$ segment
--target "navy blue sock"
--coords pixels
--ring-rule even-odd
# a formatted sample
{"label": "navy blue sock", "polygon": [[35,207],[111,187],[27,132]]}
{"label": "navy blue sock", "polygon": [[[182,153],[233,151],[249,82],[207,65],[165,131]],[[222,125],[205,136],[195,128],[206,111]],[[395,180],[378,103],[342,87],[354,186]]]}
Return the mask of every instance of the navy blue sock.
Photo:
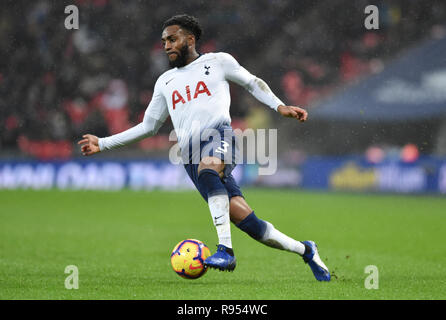
{"label": "navy blue sock", "polygon": [[209,197],[223,194],[227,194],[227,191],[217,172],[211,169],[202,169],[198,175],[198,184],[201,191],[206,197],[206,202]]}
{"label": "navy blue sock", "polygon": [[256,217],[254,211],[248,215],[245,219],[238,224],[236,226],[240,229],[248,234],[248,235],[257,240],[261,239],[265,233],[267,226],[267,224],[262,220]]}

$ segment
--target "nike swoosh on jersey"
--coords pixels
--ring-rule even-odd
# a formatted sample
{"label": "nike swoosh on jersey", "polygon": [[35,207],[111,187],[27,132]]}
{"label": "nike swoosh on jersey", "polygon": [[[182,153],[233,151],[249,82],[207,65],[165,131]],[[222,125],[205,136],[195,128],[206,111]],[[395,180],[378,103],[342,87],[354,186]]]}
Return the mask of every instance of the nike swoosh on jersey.
{"label": "nike swoosh on jersey", "polygon": [[173,78],[169,80],[166,82],[166,85],[171,81],[175,78]]}

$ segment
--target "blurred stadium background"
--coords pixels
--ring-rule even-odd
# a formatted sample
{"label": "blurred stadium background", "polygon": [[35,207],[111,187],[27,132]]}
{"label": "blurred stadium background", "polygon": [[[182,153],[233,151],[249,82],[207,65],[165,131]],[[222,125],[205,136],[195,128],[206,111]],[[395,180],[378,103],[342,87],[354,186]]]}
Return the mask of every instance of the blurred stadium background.
{"label": "blurred stadium background", "polygon": [[[1,0],[0,11],[0,299],[376,299],[445,299],[445,243],[446,141],[446,0],[321,0],[167,1],[69,0]],[[192,283],[181,279],[170,269],[169,255],[174,245],[184,238],[198,238],[215,251],[216,236],[206,204],[194,189],[182,166],[169,163],[168,154],[173,142],[167,138],[172,128],[169,118],[158,135],[135,144],[87,158],[81,156],[77,142],[85,132],[104,137],[125,130],[141,121],[157,77],[169,67],[160,43],[161,23],[172,15],[186,12],[199,18],[205,31],[199,46],[201,52],[224,51],[233,54],[243,66],[266,81],[278,96],[287,103],[307,107],[310,120],[303,124],[283,118],[255,100],[241,88],[233,84],[231,110],[234,128],[278,128],[278,171],[273,175],[258,175],[257,165],[239,165],[233,173],[243,187],[244,194],[258,216],[275,224],[281,231],[300,240],[315,239],[334,279],[327,285],[316,283],[310,270],[296,256],[261,246],[235,227],[231,231],[237,254],[238,269],[232,274],[212,272]],[[65,266],[74,264],[80,268],[80,290],[66,290]],[[371,3],[379,8],[379,30],[366,30],[364,8]],[[79,30],[66,30],[64,6],[75,4],[79,10]],[[379,290],[366,290],[364,267],[370,265],[379,267]]]}
{"label": "blurred stadium background", "polygon": [[[274,176],[260,176],[248,166],[237,168],[236,177],[244,185],[340,190],[424,193],[446,193],[446,2],[441,0],[382,1],[310,0],[188,1],[169,2],[151,1],[84,0],[61,1],[41,0],[34,1],[5,0],[0,5],[0,189],[28,188],[95,189],[183,189],[192,187],[183,169],[168,162],[169,149],[174,144],[167,137],[173,127],[168,119],[158,135],[133,145],[83,160],[76,144],[82,134],[90,133],[103,137],[120,132],[141,121],[157,78],[168,66],[160,43],[161,23],[173,14],[190,13],[200,18],[205,34],[199,44],[200,52],[223,51],[233,54],[243,66],[266,81],[277,95],[288,103],[308,108],[311,120],[303,125],[281,118],[259,103],[241,88],[232,85],[233,128],[279,128],[279,169]],[[65,5],[76,4],[80,14],[80,30],[64,29]],[[369,3],[379,7],[379,30],[366,30],[364,9]]]}

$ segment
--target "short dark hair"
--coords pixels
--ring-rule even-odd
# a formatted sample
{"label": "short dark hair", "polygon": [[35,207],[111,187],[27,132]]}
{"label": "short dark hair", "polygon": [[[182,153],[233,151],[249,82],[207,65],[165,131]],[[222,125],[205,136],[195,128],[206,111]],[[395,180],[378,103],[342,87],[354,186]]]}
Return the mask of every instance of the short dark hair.
{"label": "short dark hair", "polygon": [[162,29],[164,30],[166,27],[174,25],[178,25],[183,28],[192,33],[195,37],[195,38],[197,42],[200,38],[202,34],[202,29],[198,20],[198,19],[192,16],[186,14],[182,14],[180,15],[176,15],[166,20],[163,24]]}

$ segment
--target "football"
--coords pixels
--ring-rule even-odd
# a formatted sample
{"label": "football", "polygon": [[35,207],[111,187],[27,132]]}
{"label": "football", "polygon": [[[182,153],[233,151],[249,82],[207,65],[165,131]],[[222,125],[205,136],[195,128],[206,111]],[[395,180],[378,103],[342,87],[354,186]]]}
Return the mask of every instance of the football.
{"label": "football", "polygon": [[194,239],[187,239],[178,243],[174,248],[171,254],[171,264],[173,269],[177,274],[183,278],[190,279],[195,279],[199,278],[205,274],[207,270],[204,265],[204,260],[211,255],[209,248],[205,245],[202,241]]}

